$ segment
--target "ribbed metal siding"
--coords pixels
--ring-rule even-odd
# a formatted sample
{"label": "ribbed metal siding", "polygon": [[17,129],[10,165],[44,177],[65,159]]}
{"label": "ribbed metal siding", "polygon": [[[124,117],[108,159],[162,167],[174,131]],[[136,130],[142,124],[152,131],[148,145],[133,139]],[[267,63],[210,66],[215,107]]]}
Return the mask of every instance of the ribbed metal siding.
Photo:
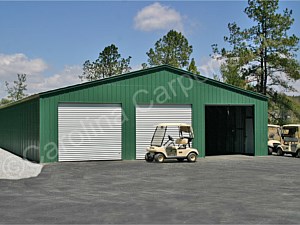
{"label": "ribbed metal siding", "polygon": [[39,122],[40,117],[39,114],[39,98],[35,98],[24,102],[20,103],[6,108],[0,109],[0,147],[9,151],[21,157],[26,158],[33,161],[39,162],[40,160],[39,147],[40,149],[39,127],[40,123]]}
{"label": "ribbed metal siding", "polygon": [[122,123],[121,125],[122,110],[120,105],[94,104],[59,104],[58,111],[58,125],[59,153],[58,161],[75,161],[98,160],[121,160],[121,148],[122,144],[121,137]]}
{"label": "ribbed metal siding", "polygon": [[136,104],[141,105],[153,103],[154,104],[192,104],[193,128],[196,136],[193,142],[193,147],[197,148],[200,152],[200,156],[205,157],[205,105],[210,104],[224,104],[253,105],[255,110],[254,133],[255,144],[253,149],[256,155],[267,155],[267,101],[220,86],[214,85],[210,82],[193,80],[189,78],[182,78],[181,73],[174,71],[159,70],[155,72],[150,72],[147,70],[142,70],[128,79],[123,79],[98,85],[88,85],[84,87],[69,89],[58,93],[45,95],[41,96],[40,104],[41,114],[40,125],[41,129],[40,136],[41,145],[40,149],[42,163],[57,162],[58,158],[57,148],[52,148],[48,143],[58,144],[58,116],[57,109],[59,103],[68,102],[97,103],[111,103],[122,104],[123,121],[122,126],[122,160],[132,160],[136,158]]}
{"label": "ribbed metal siding", "polygon": [[[153,133],[157,124],[162,123],[185,123],[192,124],[192,110],[191,105],[156,105],[152,106],[148,105],[139,105],[136,109],[136,159],[143,159],[145,154],[146,147],[150,145]],[[167,134],[171,135],[172,137],[177,138],[178,136],[178,129],[174,128],[169,128]]]}

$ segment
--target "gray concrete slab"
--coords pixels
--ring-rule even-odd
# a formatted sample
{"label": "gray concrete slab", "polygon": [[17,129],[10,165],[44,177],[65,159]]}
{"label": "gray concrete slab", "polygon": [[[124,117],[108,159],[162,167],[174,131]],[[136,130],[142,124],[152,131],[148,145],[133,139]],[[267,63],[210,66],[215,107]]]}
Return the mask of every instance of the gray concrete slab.
{"label": "gray concrete slab", "polygon": [[300,176],[299,169],[300,159],[274,156],[262,157],[238,156],[213,156],[198,160],[196,163],[182,163],[172,162],[161,164],[138,161],[107,161],[71,163],[57,163],[44,166],[42,172],[38,177],[20,180],[0,180],[0,223],[14,223],[29,224],[39,223],[56,224],[85,223],[136,224],[172,224],[194,223],[201,224],[211,223],[252,224],[298,224],[300,220]]}

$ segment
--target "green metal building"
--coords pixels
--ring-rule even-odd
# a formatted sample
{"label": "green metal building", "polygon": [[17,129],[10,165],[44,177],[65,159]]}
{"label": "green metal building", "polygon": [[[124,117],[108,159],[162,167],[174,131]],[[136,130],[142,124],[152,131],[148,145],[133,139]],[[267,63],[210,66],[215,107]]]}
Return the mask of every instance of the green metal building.
{"label": "green metal building", "polygon": [[267,155],[267,97],[253,92],[243,90],[214,80],[165,65],[164,65],[108,78],[80,84],[37,94],[0,109],[0,147],[33,161],[44,163],[62,161],[109,160],[129,160],[144,158],[145,148],[150,143],[155,124],[162,122],[176,122],[191,123],[194,129],[195,137],[193,141],[193,147],[199,149],[201,158],[208,155],[235,154],[246,154],[258,156]]}

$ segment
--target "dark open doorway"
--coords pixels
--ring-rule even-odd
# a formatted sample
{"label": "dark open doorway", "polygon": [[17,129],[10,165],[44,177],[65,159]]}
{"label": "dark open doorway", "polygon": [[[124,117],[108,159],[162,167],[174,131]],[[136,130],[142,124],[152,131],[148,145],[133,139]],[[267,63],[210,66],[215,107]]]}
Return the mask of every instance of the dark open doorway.
{"label": "dark open doorway", "polygon": [[206,156],[214,155],[237,154],[241,154],[254,155],[254,110],[253,106],[227,106],[225,105],[217,106],[205,106],[205,152]]}

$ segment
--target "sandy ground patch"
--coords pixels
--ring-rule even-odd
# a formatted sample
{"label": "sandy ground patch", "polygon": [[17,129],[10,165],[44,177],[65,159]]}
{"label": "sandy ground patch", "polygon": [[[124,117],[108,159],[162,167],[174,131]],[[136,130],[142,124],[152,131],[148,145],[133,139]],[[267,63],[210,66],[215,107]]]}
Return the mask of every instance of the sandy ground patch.
{"label": "sandy ground patch", "polygon": [[41,172],[43,165],[31,162],[27,160],[17,156],[9,152],[2,149],[0,149],[0,179],[6,179],[15,180],[27,178],[34,177],[38,176]]}

